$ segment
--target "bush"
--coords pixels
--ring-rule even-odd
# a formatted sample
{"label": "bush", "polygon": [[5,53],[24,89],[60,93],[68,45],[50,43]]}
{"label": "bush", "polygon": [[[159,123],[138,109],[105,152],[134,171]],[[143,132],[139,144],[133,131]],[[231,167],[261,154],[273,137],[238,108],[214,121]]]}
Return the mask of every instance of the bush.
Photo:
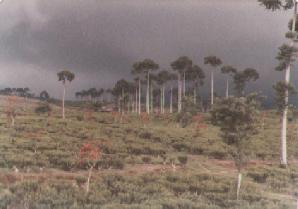
{"label": "bush", "polygon": [[47,102],[46,104],[42,104],[39,106],[35,108],[35,113],[40,114],[42,114],[46,113],[51,112],[52,109],[51,108],[49,104]]}
{"label": "bush", "polygon": [[251,177],[252,179],[258,183],[265,183],[267,179],[269,176],[268,172],[256,171],[249,171],[247,174],[247,176]]}
{"label": "bush", "polygon": [[139,134],[139,137],[145,139],[151,139],[152,135],[152,133],[148,132],[143,132]]}
{"label": "bush", "polygon": [[188,158],[187,156],[178,156],[178,158],[177,158],[180,164],[185,165],[187,164]]}
{"label": "bush", "polygon": [[87,180],[86,177],[81,176],[77,176],[75,179],[77,184],[80,185],[84,184],[84,182],[85,184]]}
{"label": "bush", "polygon": [[151,161],[151,157],[147,156],[146,156],[142,158],[142,161],[145,163],[150,163]]}
{"label": "bush", "polygon": [[76,116],[76,117],[78,121],[83,121],[84,119],[84,117],[80,115]]}

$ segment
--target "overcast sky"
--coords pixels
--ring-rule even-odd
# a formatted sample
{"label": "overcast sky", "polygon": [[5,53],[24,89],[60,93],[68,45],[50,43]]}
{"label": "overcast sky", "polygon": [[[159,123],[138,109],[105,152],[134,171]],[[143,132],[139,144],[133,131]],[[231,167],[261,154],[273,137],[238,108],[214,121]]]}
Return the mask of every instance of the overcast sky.
{"label": "overcast sky", "polygon": [[[68,69],[76,73],[76,78],[69,87],[69,99],[73,96],[74,92],[84,88],[97,87],[111,87],[117,79],[124,77],[129,78],[132,64],[147,57],[156,61],[163,69],[169,69],[169,63],[182,55],[186,55],[192,58],[194,62],[203,67],[203,56],[214,54],[221,58],[225,64],[233,65],[239,69],[249,67],[257,69],[261,75],[261,80],[252,86],[267,93],[275,81],[283,78],[283,74],[274,70],[277,48],[285,41],[284,34],[287,30],[287,24],[291,12],[270,12],[259,6],[257,0],[110,0],[5,0],[0,6],[0,87],[29,87],[36,92],[46,89],[52,96],[59,97],[61,93],[61,86],[58,82],[56,73],[63,69]],[[217,73],[216,91],[221,93],[223,81]],[[298,80],[298,72],[292,76],[294,82]]]}

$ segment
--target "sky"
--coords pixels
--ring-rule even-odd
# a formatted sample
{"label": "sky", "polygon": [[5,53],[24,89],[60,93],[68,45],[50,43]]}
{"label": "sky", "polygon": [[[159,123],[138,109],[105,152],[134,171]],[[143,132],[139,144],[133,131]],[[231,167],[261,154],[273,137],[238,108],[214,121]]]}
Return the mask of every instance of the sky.
{"label": "sky", "polygon": [[[107,0],[5,0],[0,5],[0,87],[28,87],[38,95],[41,90],[46,90],[54,97],[60,97],[62,93],[62,84],[57,81],[57,72],[67,69],[75,73],[76,78],[68,87],[68,99],[74,98],[74,92],[93,87],[100,88],[111,88],[117,80],[123,78],[132,79],[130,72],[134,62],[148,58],[152,59],[159,64],[161,69],[170,70],[170,63],[179,57],[185,55],[189,57],[206,71],[207,77],[204,92],[209,90],[209,68],[203,64],[204,56],[215,55],[221,58],[224,64],[232,65],[241,70],[249,67],[257,69],[261,77],[258,82],[250,84],[250,90],[257,90],[269,95],[272,91],[272,85],[278,80],[283,79],[283,73],[273,71],[278,62],[274,59],[278,51],[278,47],[287,41],[284,37],[291,12],[281,11],[275,12],[267,11],[255,0]],[[215,76],[215,91],[219,94],[223,94],[224,78],[218,71]],[[298,79],[298,73],[292,72],[293,85]]]}

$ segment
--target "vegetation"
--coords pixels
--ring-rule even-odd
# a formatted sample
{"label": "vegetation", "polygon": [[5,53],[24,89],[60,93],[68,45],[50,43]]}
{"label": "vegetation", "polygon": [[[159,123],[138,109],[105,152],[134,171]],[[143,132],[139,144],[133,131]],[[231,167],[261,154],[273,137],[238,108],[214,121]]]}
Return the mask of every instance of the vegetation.
{"label": "vegetation", "polygon": [[[242,71],[230,65],[225,65],[220,58],[213,55],[203,58],[204,64],[211,67],[211,84],[210,95],[206,98],[200,94],[200,88],[205,84],[206,72],[188,56],[181,56],[169,64],[172,71],[161,69],[160,65],[150,58],[133,64],[131,72],[134,77],[132,81],[123,79],[117,80],[111,90],[93,87],[75,93],[76,101],[65,101],[67,83],[71,83],[75,78],[75,74],[66,70],[57,73],[58,79],[63,85],[62,101],[51,98],[45,89],[37,96],[31,93],[29,88],[6,88],[0,91],[0,111],[4,117],[0,117],[0,208],[62,208],[100,208],[111,209],[115,208],[140,209],[231,209],[270,209],[293,208],[297,200],[298,172],[297,165],[298,150],[297,133],[298,110],[289,104],[289,96],[296,92],[290,81],[290,72],[297,56],[298,50],[295,46],[297,39],[297,1],[287,0],[259,0],[260,4],[269,10],[294,9],[294,15],[288,24],[291,31],[285,34],[291,43],[280,46],[277,58],[279,62],[275,70],[285,72],[285,80],[277,82],[273,87],[278,111],[266,109],[262,106],[263,96],[247,91],[246,87],[251,82],[259,79],[259,72],[253,68],[247,68]],[[216,94],[214,90],[214,73],[220,66],[226,80],[225,95]],[[281,132],[277,131],[281,120]],[[62,107],[62,118],[60,114],[60,102]],[[229,87],[233,81],[234,89]],[[233,179],[238,175],[237,182]]]}

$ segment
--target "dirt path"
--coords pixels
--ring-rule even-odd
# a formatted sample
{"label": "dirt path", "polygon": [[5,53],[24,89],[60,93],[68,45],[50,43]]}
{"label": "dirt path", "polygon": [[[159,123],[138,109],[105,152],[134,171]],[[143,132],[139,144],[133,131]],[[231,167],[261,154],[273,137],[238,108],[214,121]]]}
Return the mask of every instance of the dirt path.
{"label": "dirt path", "polygon": [[[21,172],[17,171],[4,172],[0,173],[0,183],[8,185],[14,183],[18,181],[29,180],[34,180],[43,181],[51,179],[63,180],[67,180],[71,181],[75,180],[75,178],[89,175],[88,174],[88,171],[84,171],[80,170],[76,171],[65,171],[54,169],[47,169],[37,172]],[[174,168],[170,165],[164,165],[142,164],[135,165],[127,165],[124,170],[116,169],[94,170],[93,175],[97,176],[111,174],[116,174],[130,176],[142,175],[148,173],[160,173],[168,171],[174,171]],[[177,170],[181,168],[178,166],[175,169]]]}
{"label": "dirt path", "polygon": [[[16,171],[0,172],[0,183],[8,185],[15,182],[19,181],[28,180],[34,180],[43,181],[51,179],[64,180],[74,181],[77,177],[88,176],[88,171],[79,170],[73,171],[66,171],[55,169],[45,169],[38,172],[30,172]],[[104,175],[115,174],[129,176],[136,176],[150,173],[155,174],[161,173],[169,171],[178,171],[184,168],[177,166],[174,169],[171,165],[167,165],[143,164],[137,164],[133,165],[126,165],[124,169],[113,169],[95,170],[92,175],[99,176]],[[237,172],[233,161],[228,160],[224,160],[210,159],[203,161],[200,156],[196,156],[190,155],[189,158],[190,161],[196,161],[200,165],[200,169],[204,169],[201,171],[216,175],[230,175]],[[248,163],[247,167],[261,166],[265,165],[270,166],[274,165],[278,165],[278,162],[268,161],[253,160]],[[289,162],[293,165],[298,165],[298,160]]]}

